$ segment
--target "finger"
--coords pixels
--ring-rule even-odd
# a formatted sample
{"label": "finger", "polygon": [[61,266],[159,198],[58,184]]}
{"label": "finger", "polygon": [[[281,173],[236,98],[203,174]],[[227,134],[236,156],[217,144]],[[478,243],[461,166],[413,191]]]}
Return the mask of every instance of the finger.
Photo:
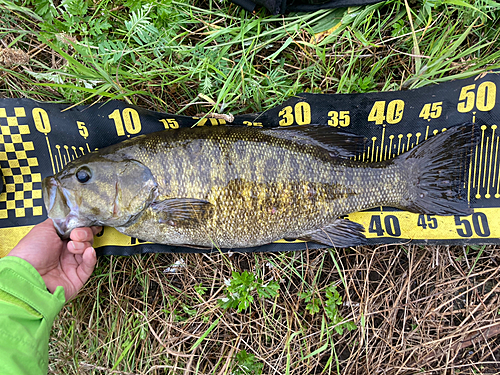
{"label": "finger", "polygon": [[76,228],[72,231],[70,235],[70,239],[74,241],[85,242],[90,242],[93,238],[94,235],[92,229],[87,227],[82,227],[84,228]]}
{"label": "finger", "polygon": [[77,271],[78,276],[82,283],[82,286],[88,279],[92,273],[97,262],[96,254],[94,248],[88,247],[84,252],[82,256],[82,260],[76,271]]}
{"label": "finger", "polygon": [[40,227],[49,228],[54,228],[53,220],[49,218],[48,218],[42,222],[38,224]]}
{"label": "finger", "polygon": [[101,226],[95,226],[91,227],[91,229],[93,233],[94,236],[98,234],[98,233],[102,231],[103,227]]}
{"label": "finger", "polygon": [[67,247],[69,252],[76,255],[79,254],[83,254],[84,250],[85,250],[90,247],[92,247],[92,242],[90,241],[81,242],[79,241],[69,241]]}

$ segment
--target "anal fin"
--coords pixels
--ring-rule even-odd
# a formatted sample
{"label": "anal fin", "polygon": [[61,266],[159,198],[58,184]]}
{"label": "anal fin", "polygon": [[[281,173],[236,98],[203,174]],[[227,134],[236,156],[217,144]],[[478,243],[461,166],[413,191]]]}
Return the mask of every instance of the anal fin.
{"label": "anal fin", "polygon": [[345,247],[362,245],[367,243],[364,233],[364,227],[360,224],[344,219],[339,218],[329,225],[309,233],[298,238],[300,240],[316,242],[328,246],[341,247]]}

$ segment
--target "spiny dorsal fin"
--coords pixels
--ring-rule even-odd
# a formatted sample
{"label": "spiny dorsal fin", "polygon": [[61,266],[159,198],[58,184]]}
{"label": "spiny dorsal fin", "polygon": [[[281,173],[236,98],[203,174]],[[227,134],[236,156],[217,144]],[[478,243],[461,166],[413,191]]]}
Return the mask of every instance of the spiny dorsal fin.
{"label": "spiny dorsal fin", "polygon": [[337,157],[348,158],[354,156],[363,150],[365,142],[365,137],[338,130],[334,128],[324,125],[305,125],[303,126],[291,126],[284,128],[265,129],[262,133],[275,137],[289,140],[297,143],[321,147],[328,151],[332,157]]}

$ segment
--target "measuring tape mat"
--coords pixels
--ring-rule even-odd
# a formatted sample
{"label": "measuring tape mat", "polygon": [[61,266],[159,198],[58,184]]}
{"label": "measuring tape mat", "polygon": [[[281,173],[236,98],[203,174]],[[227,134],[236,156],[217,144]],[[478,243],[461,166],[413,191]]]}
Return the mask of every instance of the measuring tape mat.
{"label": "measuring tape mat", "polygon": [[[406,152],[431,136],[441,132],[452,126],[465,123],[478,123],[479,139],[473,151],[465,188],[474,213],[468,216],[451,216],[419,215],[385,207],[351,214],[346,218],[364,225],[369,244],[414,242],[428,244],[500,244],[500,184],[499,129],[500,109],[498,105],[500,86],[500,72],[491,72],[480,76],[440,84],[409,91],[357,94],[301,94],[266,112],[236,116],[231,126],[237,125],[257,127],[284,127],[297,125],[320,124],[365,136],[368,141],[367,148],[355,158],[364,161],[382,161]],[[41,186],[42,179],[59,171],[70,161],[92,151],[138,135],[165,129],[177,129],[181,127],[227,125],[224,118],[198,118],[148,111],[116,100],[100,105],[71,107],[67,105],[44,103],[26,99],[0,99],[0,165],[1,169],[0,220],[0,256],[6,255],[33,226],[46,218]],[[110,228],[106,228],[96,237],[95,246],[99,254],[127,255],[148,252],[202,252],[202,250],[145,243],[121,234]],[[282,240],[259,248],[236,249],[240,251],[277,251],[324,247],[316,244]]]}

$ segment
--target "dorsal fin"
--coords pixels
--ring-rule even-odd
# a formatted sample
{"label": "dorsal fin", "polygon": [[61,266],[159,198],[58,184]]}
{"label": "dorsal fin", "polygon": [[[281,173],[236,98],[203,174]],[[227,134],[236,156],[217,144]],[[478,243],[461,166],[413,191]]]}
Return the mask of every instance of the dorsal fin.
{"label": "dorsal fin", "polygon": [[281,128],[264,129],[262,133],[275,137],[285,139],[298,143],[316,146],[323,148],[329,152],[332,157],[337,157],[348,158],[354,156],[363,151],[365,143],[365,137],[339,130],[325,125],[304,125],[302,126],[292,126]]}

